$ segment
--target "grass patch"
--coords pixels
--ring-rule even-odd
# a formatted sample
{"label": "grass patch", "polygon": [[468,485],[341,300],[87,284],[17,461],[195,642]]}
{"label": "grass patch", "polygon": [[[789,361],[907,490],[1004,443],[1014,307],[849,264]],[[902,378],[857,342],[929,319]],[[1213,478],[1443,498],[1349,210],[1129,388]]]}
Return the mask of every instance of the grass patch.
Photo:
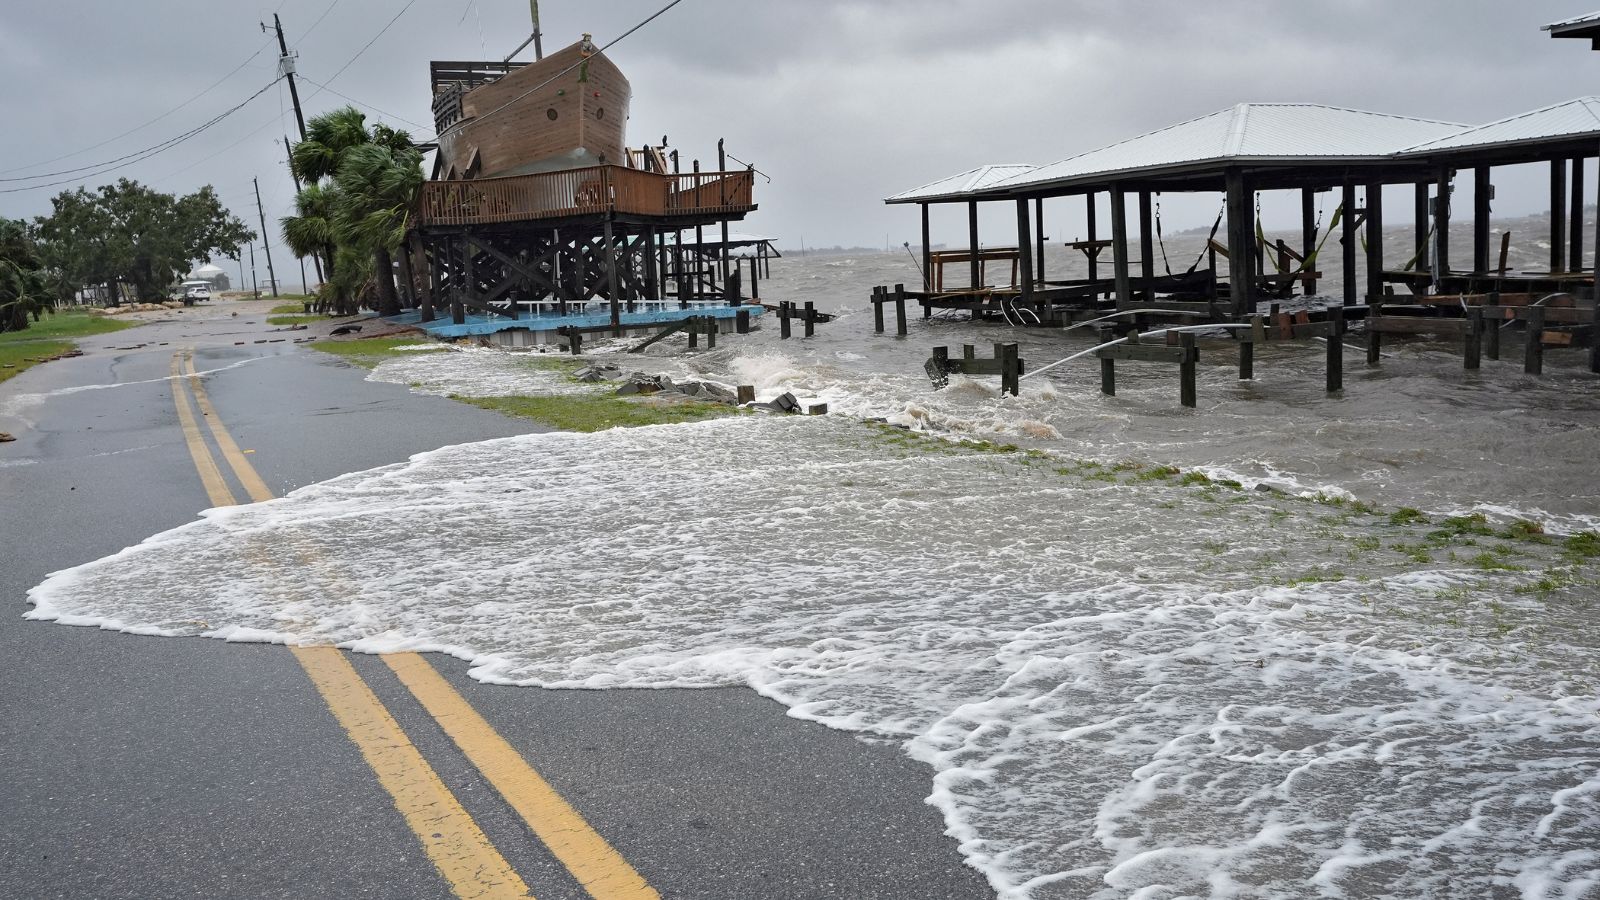
{"label": "grass patch", "polygon": [[412,350],[408,351],[400,348],[434,345],[440,351],[448,350],[448,346],[423,339],[406,337],[402,338],[375,338],[351,341],[317,341],[310,344],[311,348],[340,357],[353,364],[369,369],[374,368],[382,361],[400,356],[405,353],[424,352]]}
{"label": "grass patch", "polygon": [[62,312],[47,315],[24,331],[0,333],[0,383],[36,365],[38,360],[45,359],[70,351],[76,346],[72,339],[123,330],[132,327],[137,323],[78,312]]}
{"label": "grass patch", "polygon": [[1389,525],[1402,526],[1421,523],[1426,525],[1429,521],[1427,516],[1422,511],[1409,507],[1401,507],[1388,516]]}
{"label": "grass patch", "polygon": [[306,296],[301,300],[295,300],[295,295],[286,295],[280,295],[280,299],[294,300],[294,302],[281,303],[270,310],[270,314],[306,314],[306,305],[313,302],[314,298]]}
{"label": "grass patch", "polygon": [[1447,517],[1439,523],[1440,528],[1429,534],[1430,540],[1443,542],[1464,535],[1493,536],[1494,531],[1488,524],[1486,516],[1480,513],[1474,513],[1468,515]]}
{"label": "grass patch", "polygon": [[1600,557],[1600,533],[1592,531],[1586,531],[1569,536],[1564,542],[1564,555],[1573,560],[1585,560]]}
{"label": "grass patch", "polygon": [[1472,557],[1470,561],[1476,568],[1486,571],[1506,571],[1511,572],[1526,571],[1525,567],[1506,562],[1502,555],[1489,552],[1483,552]]}
{"label": "grass patch", "polygon": [[593,432],[613,428],[689,422],[742,413],[737,407],[701,402],[674,403],[642,401],[607,395],[573,396],[551,396],[471,397],[451,395],[453,399],[510,416],[532,420],[564,431]]}
{"label": "grass patch", "polygon": [[1517,540],[1538,543],[1551,543],[1550,539],[1546,536],[1544,527],[1539,523],[1531,520],[1517,519],[1512,522],[1499,533],[1500,537],[1510,540]]}

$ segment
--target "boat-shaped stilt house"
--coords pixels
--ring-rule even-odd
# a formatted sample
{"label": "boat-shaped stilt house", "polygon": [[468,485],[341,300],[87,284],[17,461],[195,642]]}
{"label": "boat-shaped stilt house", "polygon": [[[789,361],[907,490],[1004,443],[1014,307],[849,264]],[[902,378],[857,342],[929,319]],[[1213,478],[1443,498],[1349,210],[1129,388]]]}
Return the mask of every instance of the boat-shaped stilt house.
{"label": "boat-shaped stilt house", "polygon": [[423,323],[440,336],[496,335],[501,343],[526,344],[564,339],[576,347],[585,332],[621,333],[657,328],[690,319],[733,327],[762,312],[760,305],[744,304],[729,261],[692,256],[668,238],[688,229],[725,228],[754,210],[754,169],[704,171],[662,143],[630,149],[625,140],[632,90],[620,69],[585,36],[581,40],[536,62],[432,62],[430,69],[438,147],[431,178],[424,185],[410,238],[418,272],[416,288],[427,300],[413,316],[422,321],[434,307],[450,309],[448,318]]}

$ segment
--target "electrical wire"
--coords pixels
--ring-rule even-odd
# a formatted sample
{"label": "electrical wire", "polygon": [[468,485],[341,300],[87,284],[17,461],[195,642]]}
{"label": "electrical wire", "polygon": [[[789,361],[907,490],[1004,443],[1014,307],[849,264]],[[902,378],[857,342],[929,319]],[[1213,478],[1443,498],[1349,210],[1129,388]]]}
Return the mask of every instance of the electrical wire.
{"label": "electrical wire", "polygon": [[[58,162],[99,148],[139,131],[164,119],[204,96],[243,69],[266,49],[272,43],[268,41],[236,67],[203,90],[169,110],[135,127],[93,145],[43,161],[0,171],[0,175],[5,175]],[[52,177],[67,172],[59,172],[9,178],[0,178],[0,181],[15,181],[36,178]],[[93,168],[96,166],[87,166],[83,168]]]}
{"label": "electrical wire", "polygon": [[340,0],[333,0],[324,11],[313,23],[310,27],[306,29],[295,42],[298,46],[308,36],[322,23],[338,4]]}
{"label": "electrical wire", "polygon": [[334,81],[355,62],[407,11],[413,6],[416,0],[409,0],[406,4],[388,21],[378,33],[358,50],[355,54],[326,81],[330,84]]}
{"label": "electrical wire", "polygon": [[300,79],[347,101],[356,105],[424,130],[428,130],[428,126],[420,124],[393,113],[388,112],[369,103],[365,103],[340,92],[310,78],[302,73],[297,73]]}
{"label": "electrical wire", "polygon": [[[149,148],[92,166],[53,173],[58,175],[82,172],[88,169],[97,170],[80,177],[16,188],[0,189],[0,194],[22,192],[73,183],[123,168],[153,157],[185,142],[219,123],[274,87],[282,76],[278,76],[249,97],[197,127]],[[0,179],[0,181],[14,181],[27,179]],[[45,174],[31,177],[50,177]]]}

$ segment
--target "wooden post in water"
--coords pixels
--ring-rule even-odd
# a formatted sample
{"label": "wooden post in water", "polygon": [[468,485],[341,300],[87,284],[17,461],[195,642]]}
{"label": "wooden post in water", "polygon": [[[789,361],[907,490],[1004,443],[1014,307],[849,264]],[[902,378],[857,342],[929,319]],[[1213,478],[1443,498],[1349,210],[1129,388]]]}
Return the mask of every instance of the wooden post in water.
{"label": "wooden post in water", "polygon": [[874,332],[880,334],[885,331],[883,305],[886,299],[886,289],[879,286],[873,288],[872,299],[874,322]]}
{"label": "wooden post in water", "polygon": [[736,387],[737,404],[742,405],[754,402],[755,398],[755,390],[753,385],[740,385]]}
{"label": "wooden post in water", "polygon": [[[919,204],[921,215],[921,234],[922,246],[921,251],[923,282],[923,291],[930,294],[933,290],[930,226],[930,204],[926,203]],[[881,327],[877,330],[882,331]]]}
{"label": "wooden post in water", "polygon": [[1001,391],[1002,395],[1008,392],[1014,396],[1018,396],[1020,391],[1020,366],[1017,343],[1012,342],[995,345],[996,357],[1000,363],[1001,377]]}
{"label": "wooden post in water", "polygon": [[[1101,374],[1101,390],[1104,395],[1114,396],[1116,392],[1115,387],[1115,359],[1103,356],[1100,360]],[[1115,339],[1114,330],[1107,328],[1100,331],[1100,343],[1105,344]]]}
{"label": "wooden post in water", "polygon": [[907,318],[905,304],[905,290],[903,284],[897,283],[894,288],[897,328],[897,334],[905,337],[908,333]]}
{"label": "wooden post in water", "polygon": [[1366,339],[1366,364],[1370,367],[1380,365],[1382,336],[1376,325],[1377,320],[1382,316],[1383,297],[1381,294],[1369,299],[1369,309],[1367,318]]}
{"label": "wooden post in water", "polygon": [[[1589,367],[1592,372],[1600,373],[1600,221],[1597,221],[1595,232],[1594,263],[1593,270],[1594,276],[1591,294],[1594,301],[1593,305],[1595,314],[1591,332],[1589,360]],[[1596,196],[1597,208],[1600,208],[1600,176],[1596,178]]]}
{"label": "wooden post in water", "polygon": [[1251,255],[1255,240],[1249,196],[1243,171],[1230,168],[1225,173],[1229,277],[1232,314],[1236,316],[1248,315],[1254,308],[1254,279]]}
{"label": "wooden post in water", "polygon": [[1434,284],[1439,285],[1450,272],[1449,237],[1449,227],[1451,211],[1451,182],[1452,170],[1447,167],[1441,167],[1437,170],[1436,177],[1434,211],[1434,239],[1435,243],[1434,264]]}
{"label": "wooden post in water", "polygon": [[703,319],[707,341],[707,350],[714,350],[716,346],[716,342],[720,328],[718,320],[714,317],[708,316]]}
{"label": "wooden post in water", "polygon": [[1343,362],[1343,337],[1345,333],[1345,309],[1341,306],[1329,307],[1328,314],[1332,327],[1327,338],[1327,379],[1326,390],[1331,393],[1342,390]]}
{"label": "wooden post in water", "polygon": [[748,334],[750,329],[750,311],[746,309],[740,309],[736,314],[735,318],[736,326],[736,333],[741,335]]}
{"label": "wooden post in water", "polygon": [[1384,242],[1383,235],[1383,185],[1380,181],[1367,184],[1365,192],[1367,213],[1366,226],[1367,247],[1366,254],[1367,285],[1365,294],[1369,301],[1371,297],[1381,294],[1384,286],[1383,275]]}
{"label": "wooden post in water", "polygon": [[1480,165],[1473,169],[1474,183],[1473,231],[1473,270],[1477,273],[1486,273],[1490,268],[1490,224],[1492,187],[1491,182],[1491,171],[1489,165]]}
{"label": "wooden post in water", "polygon": [[698,342],[699,319],[697,317],[686,320],[686,332],[688,336],[688,349],[693,350],[698,348]]}
{"label": "wooden post in water", "polygon": [[1582,271],[1584,235],[1584,202],[1585,157],[1581,154],[1573,156],[1570,183],[1570,218],[1569,233],[1568,270],[1574,273]]}
{"label": "wooden post in water", "polygon": [[780,321],[780,339],[785,340],[791,338],[792,328],[790,318],[792,305],[792,301],[780,301],[777,314]]}
{"label": "wooden post in water", "polygon": [[1550,161],[1550,240],[1551,244],[1550,265],[1552,274],[1561,272],[1565,270],[1566,237],[1565,232],[1567,197],[1566,182],[1566,171],[1567,163],[1564,158],[1557,158]]}
{"label": "wooden post in water", "polygon": [[1018,259],[1019,263],[1020,301],[1027,302],[1031,300],[1034,269],[1033,260],[1033,243],[1031,235],[1028,201],[1024,198],[1019,198],[1016,203]]}
{"label": "wooden post in water", "polygon": [[1489,293],[1486,300],[1486,305],[1495,308],[1494,317],[1485,323],[1484,340],[1484,354],[1491,360],[1499,360],[1501,355],[1500,342],[1502,327],[1504,323],[1503,314],[1500,310],[1500,294],[1497,290]]}
{"label": "wooden post in water", "polygon": [[1481,364],[1482,345],[1484,322],[1484,309],[1480,306],[1471,306],[1466,309],[1467,325],[1467,331],[1464,346],[1464,370],[1478,370]]}
{"label": "wooden post in water", "polygon": [[1124,190],[1118,185],[1113,185],[1110,191],[1111,207],[1114,277],[1115,281],[1116,299],[1118,304],[1129,304],[1133,303],[1129,269],[1129,253]]}
{"label": "wooden post in water", "polygon": [[[1197,392],[1196,385],[1198,352],[1195,335],[1191,332],[1179,332],[1179,344],[1183,351],[1182,359],[1180,363],[1180,402],[1183,407],[1193,408],[1197,406]],[[1234,252],[1230,246],[1230,253]]]}
{"label": "wooden post in water", "polygon": [[1264,327],[1263,318],[1258,315],[1252,315],[1250,321],[1251,327],[1249,339],[1239,341],[1239,380],[1253,380],[1253,369],[1255,342],[1258,336],[1264,336]]}
{"label": "wooden post in water", "polygon": [[[1315,189],[1307,187],[1301,189],[1302,241],[1302,254],[1308,272],[1315,271],[1315,266],[1312,261],[1317,245],[1317,226],[1315,216]],[[1308,279],[1303,282],[1304,296],[1313,296],[1316,290],[1316,280]]]}
{"label": "wooden post in water", "polygon": [[581,332],[574,330],[568,334],[569,344],[569,348],[573,356],[581,355],[582,336]]}
{"label": "wooden post in water", "polygon": [[1345,306],[1355,305],[1358,294],[1358,287],[1356,282],[1357,268],[1356,193],[1354,183],[1347,180],[1342,187],[1342,200],[1344,207],[1344,214],[1342,231],[1343,255],[1343,302]]}
{"label": "wooden post in water", "polygon": [[969,245],[970,259],[970,288],[975,291],[981,287],[981,276],[980,271],[978,213],[977,201],[973,200],[968,202]]}
{"label": "wooden post in water", "polygon": [[813,300],[804,302],[804,337],[809,338],[814,337],[816,313]]}
{"label": "wooden post in water", "polygon": [[1141,250],[1141,273],[1142,285],[1141,296],[1146,302],[1154,299],[1153,285],[1155,272],[1154,267],[1155,246],[1154,241],[1152,207],[1152,198],[1150,190],[1140,190],[1138,198],[1138,205],[1141,234],[1140,244]]}
{"label": "wooden post in water", "polygon": [[1542,338],[1545,321],[1545,306],[1529,306],[1526,311],[1527,323],[1527,330],[1525,352],[1525,371],[1529,374],[1542,374],[1543,349]]}
{"label": "wooden post in water", "polygon": [[1415,271],[1430,270],[1431,249],[1429,243],[1430,225],[1430,214],[1429,190],[1430,186],[1428,182],[1417,182],[1415,186],[1414,201],[1414,214],[1415,246],[1412,251],[1416,254]]}

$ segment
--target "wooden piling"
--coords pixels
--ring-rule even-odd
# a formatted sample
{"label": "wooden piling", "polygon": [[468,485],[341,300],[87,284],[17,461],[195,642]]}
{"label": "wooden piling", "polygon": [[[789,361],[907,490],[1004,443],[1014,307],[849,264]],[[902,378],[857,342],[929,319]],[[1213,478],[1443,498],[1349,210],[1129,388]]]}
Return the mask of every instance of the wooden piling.
{"label": "wooden piling", "polygon": [[736,333],[743,335],[749,333],[750,327],[750,314],[749,310],[742,309],[737,312],[735,317],[736,327]]}
{"label": "wooden piling", "polygon": [[1248,338],[1239,342],[1239,380],[1253,380],[1254,354],[1256,340],[1265,336],[1264,322],[1263,317],[1256,315],[1250,318],[1251,330]]}
{"label": "wooden piling", "polygon": [[899,336],[907,336],[908,330],[905,302],[905,290],[903,284],[895,284],[894,289],[894,299],[896,310],[897,332]]}
{"label": "wooden piling", "polygon": [[1249,186],[1242,171],[1230,168],[1224,173],[1226,193],[1226,213],[1228,224],[1228,253],[1231,311],[1236,316],[1246,315],[1253,311],[1255,299],[1252,254],[1255,243],[1253,224],[1254,220],[1249,202]]}
{"label": "wooden piling", "polygon": [[1179,332],[1179,344],[1184,352],[1180,364],[1180,402],[1183,407],[1193,408],[1197,406],[1197,367],[1198,353],[1195,336],[1192,332]]}
{"label": "wooden piling", "polygon": [[1473,233],[1473,268],[1475,272],[1483,273],[1489,270],[1491,196],[1492,192],[1490,166],[1481,165],[1473,169],[1474,180]]}
{"label": "wooden piling", "polygon": [[[921,251],[923,282],[923,291],[930,294],[933,290],[932,277],[932,256],[930,230],[930,204],[926,203],[919,204],[921,213],[921,234],[922,246]],[[881,322],[878,331],[882,332]]]}
{"label": "wooden piling", "polygon": [[1542,337],[1545,321],[1545,306],[1529,306],[1526,311],[1527,330],[1525,352],[1525,373],[1538,375],[1542,373],[1543,351]]}
{"label": "wooden piling", "polygon": [[883,305],[886,299],[886,290],[882,287],[873,287],[872,299],[874,332],[880,334],[885,332]]}
{"label": "wooden piling", "polygon": [[690,319],[686,330],[688,337],[688,349],[693,350],[698,349],[698,319]]}
{"label": "wooden piling", "polygon": [[1469,306],[1466,311],[1468,323],[1466,338],[1464,342],[1464,370],[1476,370],[1480,368],[1482,348],[1482,341],[1484,322],[1484,309],[1480,306]]}
{"label": "wooden piling", "polygon": [[803,319],[804,327],[804,337],[809,338],[814,337],[815,327],[816,313],[813,301],[806,301],[804,304],[804,315]]}
{"label": "wooden piling", "polygon": [[1021,368],[1018,353],[1018,345],[1014,342],[995,344],[996,358],[1000,362],[1001,374],[1001,391],[1002,395],[1008,392],[1014,396],[1019,396]]}
{"label": "wooden piling", "polygon": [[1575,273],[1582,270],[1584,234],[1584,169],[1585,157],[1581,154],[1572,157],[1572,166],[1569,184],[1570,208],[1568,270]]}
{"label": "wooden piling", "polygon": [[1031,300],[1033,289],[1033,255],[1034,251],[1027,198],[1019,198],[1015,203],[1016,208],[1018,265],[1020,269],[1019,280],[1020,300],[1025,302]]}
{"label": "wooden piling", "polygon": [[1486,322],[1483,337],[1483,349],[1484,355],[1491,360],[1499,360],[1501,355],[1500,342],[1503,323],[1502,315],[1498,311],[1500,299],[1499,291],[1489,293],[1486,304],[1497,309],[1494,319]]}
{"label": "wooden piling", "polygon": [[[1317,227],[1315,215],[1315,188],[1301,188],[1302,242],[1302,258],[1311,261],[1317,245]],[[1308,279],[1303,282],[1305,296],[1313,296],[1316,292],[1316,280]],[[1308,271],[1314,271],[1315,266],[1307,264]]]}
{"label": "wooden piling", "polygon": [[571,331],[568,336],[570,353],[575,356],[581,355],[582,336],[580,331]]}
{"label": "wooden piling", "polygon": [[1343,337],[1345,333],[1345,310],[1342,306],[1329,307],[1328,313],[1331,326],[1327,339],[1327,377],[1326,389],[1330,393],[1342,390],[1343,364]]}
{"label": "wooden piling", "polygon": [[1436,285],[1450,272],[1449,239],[1449,227],[1451,211],[1451,180],[1452,170],[1447,167],[1441,167],[1436,171],[1435,196],[1433,211],[1435,252],[1434,257],[1433,280]]}
{"label": "wooden piling", "polygon": [[754,402],[755,398],[755,388],[751,385],[740,385],[736,387],[737,401],[738,405],[742,405]]}
{"label": "wooden piling", "polygon": [[780,340],[788,340],[792,334],[792,330],[790,316],[792,309],[792,301],[780,301],[777,314],[779,318],[780,326]]}
{"label": "wooden piling", "polygon": [[1154,300],[1153,286],[1155,274],[1154,264],[1155,248],[1152,209],[1152,196],[1150,190],[1140,190],[1138,197],[1138,211],[1140,222],[1140,231],[1142,298],[1146,301]]}
{"label": "wooden piling", "polygon": [[968,201],[970,269],[970,287],[975,290],[981,287],[981,269],[978,218],[977,200]]}
{"label": "wooden piling", "polygon": [[[1104,395],[1114,396],[1116,392],[1115,387],[1115,359],[1103,356],[1100,360],[1101,368],[1101,390]],[[1108,328],[1100,331],[1100,343],[1105,344],[1115,339],[1114,331]]]}
{"label": "wooden piling", "polygon": [[706,345],[708,350],[714,350],[716,346],[716,342],[720,327],[717,319],[710,317],[706,317],[703,321],[703,325],[706,335]]}
{"label": "wooden piling", "polygon": [[1383,299],[1381,295],[1369,298],[1368,325],[1366,332],[1366,365],[1371,366],[1379,366],[1381,359],[1381,346],[1382,340],[1381,331],[1372,324],[1382,315]]}
{"label": "wooden piling", "polygon": [[1416,269],[1420,272],[1430,270],[1431,248],[1428,240],[1430,229],[1430,208],[1429,194],[1430,184],[1425,181],[1415,183],[1414,196],[1414,217],[1415,251],[1417,255]]}
{"label": "wooden piling", "polygon": [[1133,300],[1129,268],[1128,233],[1126,215],[1125,192],[1120,186],[1115,185],[1110,189],[1111,208],[1114,276],[1116,300],[1120,304],[1131,304]]}
{"label": "wooden piling", "polygon": [[1364,293],[1368,298],[1381,293],[1384,287],[1383,272],[1384,247],[1383,208],[1382,182],[1374,182],[1366,185],[1365,191],[1366,203],[1366,289]]}
{"label": "wooden piling", "polygon": [[1356,191],[1354,183],[1347,181],[1342,187],[1342,199],[1344,214],[1342,222],[1343,302],[1345,306],[1353,306],[1357,301],[1358,286],[1356,282],[1358,242],[1356,228]]}

